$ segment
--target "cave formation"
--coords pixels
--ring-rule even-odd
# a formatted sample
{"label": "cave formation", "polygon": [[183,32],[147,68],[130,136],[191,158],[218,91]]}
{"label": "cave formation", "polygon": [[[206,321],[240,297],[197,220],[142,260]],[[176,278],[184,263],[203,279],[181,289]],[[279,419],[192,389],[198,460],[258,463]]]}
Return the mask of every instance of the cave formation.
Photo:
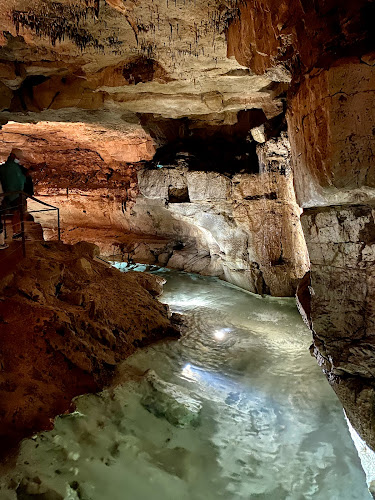
{"label": "cave formation", "polygon": [[[374,375],[375,228],[373,207],[375,182],[375,46],[371,20],[375,15],[375,3],[371,0],[345,1],[261,0],[225,1],[155,0],[151,2],[60,0],[2,0],[0,44],[0,160],[4,162],[13,146],[22,149],[35,186],[35,197],[60,208],[62,241],[68,245],[84,241],[97,244],[102,257],[172,268],[219,278],[256,294],[296,298],[303,316],[312,331],[313,342],[311,350],[341,402],[351,423],[371,448],[375,450]],[[45,241],[57,239],[56,219],[39,212],[33,219],[42,226]],[[99,386],[90,380],[80,392]]]}

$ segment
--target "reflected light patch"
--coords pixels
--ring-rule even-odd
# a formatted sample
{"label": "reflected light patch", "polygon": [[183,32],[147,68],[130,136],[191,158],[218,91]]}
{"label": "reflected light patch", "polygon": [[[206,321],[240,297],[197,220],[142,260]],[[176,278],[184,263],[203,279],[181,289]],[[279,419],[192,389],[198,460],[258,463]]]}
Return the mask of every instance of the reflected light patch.
{"label": "reflected light patch", "polygon": [[189,380],[197,380],[198,376],[197,370],[189,363],[185,365],[182,370],[181,373],[183,377]]}
{"label": "reflected light patch", "polygon": [[232,330],[229,328],[225,328],[221,329],[215,330],[213,334],[215,339],[220,341],[225,339],[226,335]]}
{"label": "reflected light patch", "polygon": [[174,306],[189,307],[193,306],[197,307],[202,306],[210,302],[201,297],[197,297],[179,296],[181,297],[177,297],[177,299],[168,301],[169,304]]}
{"label": "reflected light patch", "polygon": [[188,362],[181,370],[181,378],[198,385],[195,390],[199,391],[201,397],[205,394],[207,394],[210,400],[222,402],[232,393],[241,393],[243,397],[251,397],[251,399],[257,399],[264,403],[264,398],[263,394],[259,393],[255,390],[252,390],[251,395],[248,391],[248,387],[243,386],[242,384],[224,375],[207,371]]}
{"label": "reflected light patch", "polygon": [[224,339],[226,334],[225,335],[225,331],[221,330],[217,330],[214,332],[214,336],[216,340],[222,340]]}

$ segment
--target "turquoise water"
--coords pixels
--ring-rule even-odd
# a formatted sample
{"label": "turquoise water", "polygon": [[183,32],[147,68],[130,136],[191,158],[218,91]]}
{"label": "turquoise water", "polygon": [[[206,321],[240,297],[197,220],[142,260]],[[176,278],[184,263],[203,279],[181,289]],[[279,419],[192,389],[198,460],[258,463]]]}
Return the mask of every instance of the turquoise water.
{"label": "turquoise water", "polygon": [[173,271],[155,271],[167,279],[161,300],[169,304],[172,310],[185,314],[186,323],[181,340],[160,343],[138,352],[121,365],[117,379],[120,384],[99,394],[77,398],[77,410],[74,414],[57,418],[54,430],[24,441],[16,468],[1,482],[0,499],[79,500],[215,500],[260,500],[370,500],[364,473],[349,433],[340,404],[308,350],[312,335],[303,324],[292,299],[260,298],[219,280]]}

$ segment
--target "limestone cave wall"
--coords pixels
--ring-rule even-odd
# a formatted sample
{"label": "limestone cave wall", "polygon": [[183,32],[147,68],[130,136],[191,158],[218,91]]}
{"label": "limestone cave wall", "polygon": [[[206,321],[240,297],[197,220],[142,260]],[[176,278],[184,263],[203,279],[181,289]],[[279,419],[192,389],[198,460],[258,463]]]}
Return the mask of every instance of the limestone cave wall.
{"label": "limestone cave wall", "polygon": [[[236,3],[200,0],[192,5],[170,5],[163,0],[156,0],[147,6],[103,0],[94,4],[83,0],[58,2],[47,0],[14,0],[1,3],[0,17],[3,29],[0,39],[0,123],[4,125],[1,132],[0,157],[4,160],[13,145],[22,148],[26,154],[25,161],[32,171],[37,195],[60,209],[63,240],[74,243],[83,239],[98,243],[104,255],[116,254],[121,258],[173,265],[220,276],[255,292],[289,296],[308,265],[294,198],[290,189],[292,176],[289,170],[279,189],[276,173],[259,175],[259,165],[256,146],[285,131],[285,84],[266,75],[256,74],[227,54],[227,28],[239,14]],[[177,166],[173,175],[176,179],[185,160],[189,173],[184,175],[183,188],[168,186],[168,197],[161,191],[151,197],[139,190],[140,178],[146,192],[144,172],[163,164],[162,177]],[[34,216],[42,224],[46,238],[56,237],[56,216],[52,212]],[[223,200],[223,190],[214,196],[213,189],[194,194],[193,182],[222,186],[229,199]],[[266,210],[265,224],[260,224],[261,210]],[[286,236],[289,226],[293,230],[289,243]],[[190,201],[180,203],[185,193]],[[39,208],[30,201],[29,209]],[[294,258],[292,247],[299,249]]]}
{"label": "limestone cave wall", "polygon": [[[231,176],[216,172],[192,171],[185,167],[170,167],[138,170],[138,178],[140,194],[133,209],[135,217],[130,220],[131,226],[137,233],[142,228],[147,228],[146,232],[168,237],[175,242],[175,249],[170,254],[162,253],[158,258],[159,264],[209,275],[215,275],[256,293],[268,293],[278,296],[291,296],[298,281],[309,268],[308,259],[299,219],[300,211],[295,200],[292,175],[289,164],[289,142],[284,136],[278,140],[274,139],[257,148],[263,161],[263,172],[255,174],[238,173]],[[180,241],[182,248],[177,248]]]}
{"label": "limestone cave wall", "polygon": [[[84,229],[102,231],[112,230],[117,234],[128,231],[129,225],[127,216],[136,193],[137,178],[133,165],[152,158],[155,151],[153,140],[141,127],[125,123],[115,115],[112,122],[104,121],[100,115],[90,115],[94,122],[90,124],[90,116],[80,115],[76,121],[39,121],[35,123],[9,123],[1,129],[0,155],[4,162],[13,146],[21,148],[25,155],[24,163],[29,167],[34,182],[36,197],[61,209],[61,226],[66,240],[73,239],[68,237],[68,233]],[[35,214],[36,219],[41,221],[47,238],[56,237],[56,214]],[[29,209],[41,209],[40,205],[29,201]]]}
{"label": "limestone cave wall", "polygon": [[228,36],[229,52],[243,63],[247,63],[255,72],[271,74],[281,81],[289,81],[287,121],[292,153],[292,163],[297,201],[303,209],[301,219],[311,264],[311,278],[303,282],[298,296],[305,305],[306,319],[312,328],[314,341],[312,350],[332,386],[340,398],[352,423],[371,447],[375,448],[373,404],[374,400],[373,349],[373,294],[373,247],[375,230],[373,214],[374,196],[374,180],[375,117],[373,104],[375,88],[374,45],[373,32],[369,24],[375,5],[372,1],[348,2],[305,2],[297,0],[274,2],[265,0],[257,3],[245,2],[240,8],[243,15],[231,25]]}
{"label": "limestone cave wall", "polygon": [[314,339],[313,352],[343,404],[351,421],[371,447],[375,447],[373,402],[374,394],[374,377],[372,372],[374,327],[374,234],[374,189],[375,117],[373,103],[375,88],[375,67],[369,55],[355,58],[338,60],[333,66],[316,74],[309,74],[292,97],[288,117],[297,199],[304,209],[301,219],[311,263],[311,316]]}

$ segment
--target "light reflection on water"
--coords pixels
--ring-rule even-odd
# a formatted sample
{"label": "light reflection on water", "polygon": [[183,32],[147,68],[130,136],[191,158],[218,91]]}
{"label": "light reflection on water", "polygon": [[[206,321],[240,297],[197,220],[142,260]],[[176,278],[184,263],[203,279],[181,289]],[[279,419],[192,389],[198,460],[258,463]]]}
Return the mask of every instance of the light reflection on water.
{"label": "light reflection on water", "polygon": [[[66,500],[178,500],[243,500],[255,499],[272,500],[363,500],[371,498],[366,487],[365,477],[346,425],[341,407],[308,349],[311,338],[300,317],[292,299],[261,298],[215,279],[171,271],[155,271],[168,279],[162,300],[170,305],[173,311],[185,313],[187,327],[180,340],[157,344],[130,357],[121,367],[123,383],[103,394],[79,397],[76,415],[57,419],[54,431],[42,434],[36,441],[25,440],[17,471],[21,476],[40,477],[43,484],[65,495]],[[141,374],[150,369],[154,370],[161,379],[187,390],[202,406],[199,425],[180,428],[146,410],[140,403],[144,390]]]}

